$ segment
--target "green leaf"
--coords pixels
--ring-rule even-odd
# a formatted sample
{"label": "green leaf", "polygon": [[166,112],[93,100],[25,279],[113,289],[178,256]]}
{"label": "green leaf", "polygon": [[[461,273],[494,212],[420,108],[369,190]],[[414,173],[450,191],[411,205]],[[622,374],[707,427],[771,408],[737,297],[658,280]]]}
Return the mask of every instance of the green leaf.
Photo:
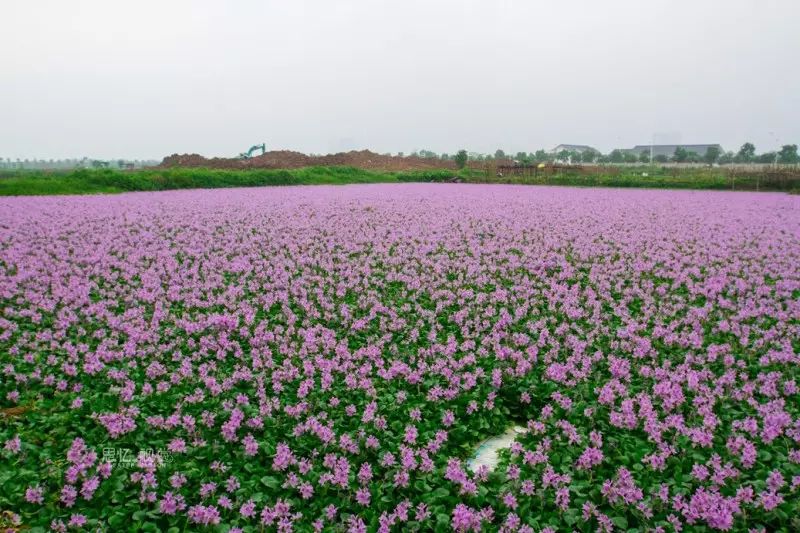
{"label": "green leaf", "polygon": [[414,487],[418,490],[426,493],[430,491],[431,489],[430,485],[429,485],[423,480],[418,480],[414,483]]}
{"label": "green leaf", "polygon": [[125,524],[126,520],[126,516],[122,513],[118,513],[111,516],[108,521],[109,525],[116,529],[121,529],[124,524]]}
{"label": "green leaf", "polygon": [[448,490],[442,487],[440,487],[430,493],[431,497],[434,499],[438,499],[447,498],[450,494]]}
{"label": "green leaf", "polygon": [[270,476],[265,476],[261,478],[261,482],[266,486],[272,489],[276,489],[280,487],[280,482],[277,478]]}

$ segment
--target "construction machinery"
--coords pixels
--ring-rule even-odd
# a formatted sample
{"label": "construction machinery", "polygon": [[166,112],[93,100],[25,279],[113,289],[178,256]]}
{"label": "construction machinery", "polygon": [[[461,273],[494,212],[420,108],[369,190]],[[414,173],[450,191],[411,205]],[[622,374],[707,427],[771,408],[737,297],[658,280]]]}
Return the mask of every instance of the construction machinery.
{"label": "construction machinery", "polygon": [[253,146],[248,150],[239,154],[240,159],[248,159],[252,157],[254,152],[260,149],[261,151],[261,155],[264,155],[266,150],[265,143],[261,143],[263,144]]}

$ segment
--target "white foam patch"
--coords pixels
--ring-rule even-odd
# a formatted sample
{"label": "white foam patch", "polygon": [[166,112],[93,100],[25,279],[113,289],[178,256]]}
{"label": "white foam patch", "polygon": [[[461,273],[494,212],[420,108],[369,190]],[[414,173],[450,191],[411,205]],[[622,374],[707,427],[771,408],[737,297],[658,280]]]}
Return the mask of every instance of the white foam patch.
{"label": "white foam patch", "polygon": [[480,443],[472,457],[467,462],[467,468],[475,473],[480,467],[484,465],[488,467],[489,471],[493,471],[497,467],[499,460],[498,452],[502,449],[510,448],[512,444],[520,434],[527,432],[526,428],[519,426],[512,426],[503,433],[499,435],[488,438]]}

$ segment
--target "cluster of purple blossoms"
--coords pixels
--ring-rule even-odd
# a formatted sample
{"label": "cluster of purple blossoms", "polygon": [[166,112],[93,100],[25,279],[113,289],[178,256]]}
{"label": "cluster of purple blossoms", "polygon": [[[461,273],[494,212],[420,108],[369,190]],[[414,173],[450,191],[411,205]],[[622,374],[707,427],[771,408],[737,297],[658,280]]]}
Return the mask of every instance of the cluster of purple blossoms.
{"label": "cluster of purple blossoms", "polygon": [[[800,196],[770,194],[407,184],[403,185],[168,192],[111,196],[0,199],[0,471],[13,473],[15,489],[3,497],[15,523],[60,531],[125,528],[143,514],[165,525],[201,530],[359,531],[439,530],[537,533],[570,530],[785,530],[797,528],[794,505],[800,496],[800,269]],[[513,425],[525,426],[494,468],[466,469],[465,458],[477,444]],[[99,457],[108,444],[132,453],[128,468]]]}

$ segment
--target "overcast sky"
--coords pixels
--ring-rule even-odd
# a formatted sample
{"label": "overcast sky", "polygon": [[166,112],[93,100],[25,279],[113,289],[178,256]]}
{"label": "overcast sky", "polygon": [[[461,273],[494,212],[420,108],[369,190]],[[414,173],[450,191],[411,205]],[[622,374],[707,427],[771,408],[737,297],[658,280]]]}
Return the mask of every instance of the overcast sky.
{"label": "overcast sky", "polygon": [[721,144],[731,151],[752,140],[760,152],[800,138],[800,0],[587,0],[583,1],[421,0],[216,1],[138,0],[0,0],[0,156],[25,158],[94,157],[160,158],[175,151],[232,156],[256,143],[266,142],[269,149],[290,149],[315,153],[366,148],[381,152],[415,150],[532,151],[562,143],[590,144],[604,151],[655,140]]}

